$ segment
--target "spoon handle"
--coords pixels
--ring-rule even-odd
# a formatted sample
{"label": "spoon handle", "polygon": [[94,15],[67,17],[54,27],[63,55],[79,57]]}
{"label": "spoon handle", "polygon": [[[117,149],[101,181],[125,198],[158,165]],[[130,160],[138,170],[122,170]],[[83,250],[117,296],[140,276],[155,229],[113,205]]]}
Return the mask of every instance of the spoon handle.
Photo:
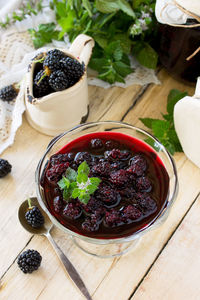
{"label": "spoon handle", "polygon": [[79,289],[86,298],[88,300],[92,300],[92,299],[83,281],[77,271],[73,265],[62,251],[55,241],[54,240],[49,232],[46,234],[45,234],[51,244],[56,252],[60,260],[63,264],[69,275]]}

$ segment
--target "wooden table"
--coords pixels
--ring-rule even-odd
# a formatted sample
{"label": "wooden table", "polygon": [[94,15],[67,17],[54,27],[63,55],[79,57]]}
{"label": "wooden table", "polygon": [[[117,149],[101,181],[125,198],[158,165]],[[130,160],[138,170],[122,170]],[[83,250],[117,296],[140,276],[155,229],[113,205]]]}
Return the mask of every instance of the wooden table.
{"label": "wooden table", "polygon": [[[200,299],[200,254],[200,170],[192,163],[186,157],[183,153],[178,153],[174,156],[177,165],[180,187],[179,194],[167,221],[160,227],[143,236],[134,250],[126,255],[113,259],[100,259],[89,256],[83,253],[78,249],[57,229],[53,229],[53,236],[63,250],[68,256],[81,275],[94,300],[123,300],[127,299],[138,300],[164,300],[182,300],[186,299],[195,300]],[[38,236],[32,236],[23,229],[19,223],[17,214],[20,203],[30,195],[35,195],[34,173],[39,160],[51,138],[43,135],[31,128],[24,118],[22,127],[17,132],[14,145],[5,151],[1,157],[8,159],[13,166],[12,173],[0,181],[0,267],[0,299],[5,300],[29,300],[42,299],[49,300],[70,299],[75,300],[84,299],[63,269],[54,251],[46,238]],[[162,70],[157,74],[163,85],[150,85],[143,87],[135,85],[125,89],[121,88],[111,88],[107,90],[95,87],[89,87],[90,101],[90,113],[88,121],[107,120],[121,120],[137,126],[143,127],[138,117],[161,117],[161,112],[165,113],[166,107],[167,95],[172,88],[177,88],[183,91],[187,90],[189,94],[193,94],[193,88],[184,85],[171,78],[165,71]],[[43,258],[41,268],[30,275],[26,275],[19,270],[16,261],[18,254],[27,248],[36,249],[40,252]]]}

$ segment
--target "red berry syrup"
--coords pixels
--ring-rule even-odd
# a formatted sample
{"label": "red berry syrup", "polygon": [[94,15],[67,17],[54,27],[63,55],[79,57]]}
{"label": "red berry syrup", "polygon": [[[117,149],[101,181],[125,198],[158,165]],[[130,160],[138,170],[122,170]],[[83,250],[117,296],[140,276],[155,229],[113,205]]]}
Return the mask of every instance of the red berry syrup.
{"label": "red berry syrup", "polygon": [[[84,135],[67,144],[51,157],[44,173],[44,177],[42,185],[44,189],[44,196],[48,204],[49,210],[54,217],[63,225],[70,230],[82,235],[99,239],[111,239],[120,238],[131,235],[147,227],[154,222],[167,203],[169,186],[169,176],[161,160],[153,149],[148,145],[142,141],[125,134],[114,132],[101,132]],[[78,167],[85,160],[90,168],[90,172],[89,177],[98,177],[102,180],[95,193],[91,196],[89,201],[86,206],[77,199],[72,199],[68,202],[63,199],[62,192],[57,183],[61,179],[64,174],[66,169],[70,167],[77,171]]]}

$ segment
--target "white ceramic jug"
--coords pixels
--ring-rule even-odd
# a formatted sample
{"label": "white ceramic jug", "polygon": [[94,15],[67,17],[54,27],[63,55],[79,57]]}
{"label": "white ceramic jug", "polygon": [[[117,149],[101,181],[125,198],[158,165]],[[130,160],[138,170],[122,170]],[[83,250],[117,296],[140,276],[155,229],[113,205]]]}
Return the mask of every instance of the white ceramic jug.
{"label": "white ceramic jug", "polygon": [[[26,117],[31,126],[42,133],[54,136],[84,121],[84,118],[87,116],[89,107],[88,102],[88,90],[86,70],[78,82],[69,88],[62,91],[52,93],[40,98],[35,98],[33,95],[33,75],[36,64],[33,60],[30,65],[26,78],[26,93],[25,97],[26,111]],[[69,56],[77,59],[80,63],[84,62],[86,68],[92,52],[94,44],[94,40],[86,35],[82,34],[77,36],[70,48],[66,51],[61,50]],[[37,58],[39,60],[40,53]]]}

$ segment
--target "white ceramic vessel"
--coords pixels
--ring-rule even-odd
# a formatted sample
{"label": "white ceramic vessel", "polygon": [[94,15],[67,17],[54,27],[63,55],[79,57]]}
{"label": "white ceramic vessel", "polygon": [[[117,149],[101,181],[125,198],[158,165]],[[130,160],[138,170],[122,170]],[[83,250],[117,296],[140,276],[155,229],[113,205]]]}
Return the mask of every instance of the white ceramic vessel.
{"label": "white ceramic vessel", "polygon": [[[88,92],[87,77],[86,70],[78,82],[71,87],[63,91],[55,92],[40,98],[35,98],[33,94],[33,76],[36,65],[37,64],[32,60],[26,78],[26,93],[25,97],[26,111],[26,117],[31,126],[42,133],[54,136],[84,121],[84,119],[88,113]],[[70,48],[66,51],[61,50],[70,57],[78,59],[80,63],[84,62],[85,66],[87,67],[92,51],[94,44],[94,40],[87,35],[81,34],[75,39]],[[39,60],[41,54],[37,55]]]}

